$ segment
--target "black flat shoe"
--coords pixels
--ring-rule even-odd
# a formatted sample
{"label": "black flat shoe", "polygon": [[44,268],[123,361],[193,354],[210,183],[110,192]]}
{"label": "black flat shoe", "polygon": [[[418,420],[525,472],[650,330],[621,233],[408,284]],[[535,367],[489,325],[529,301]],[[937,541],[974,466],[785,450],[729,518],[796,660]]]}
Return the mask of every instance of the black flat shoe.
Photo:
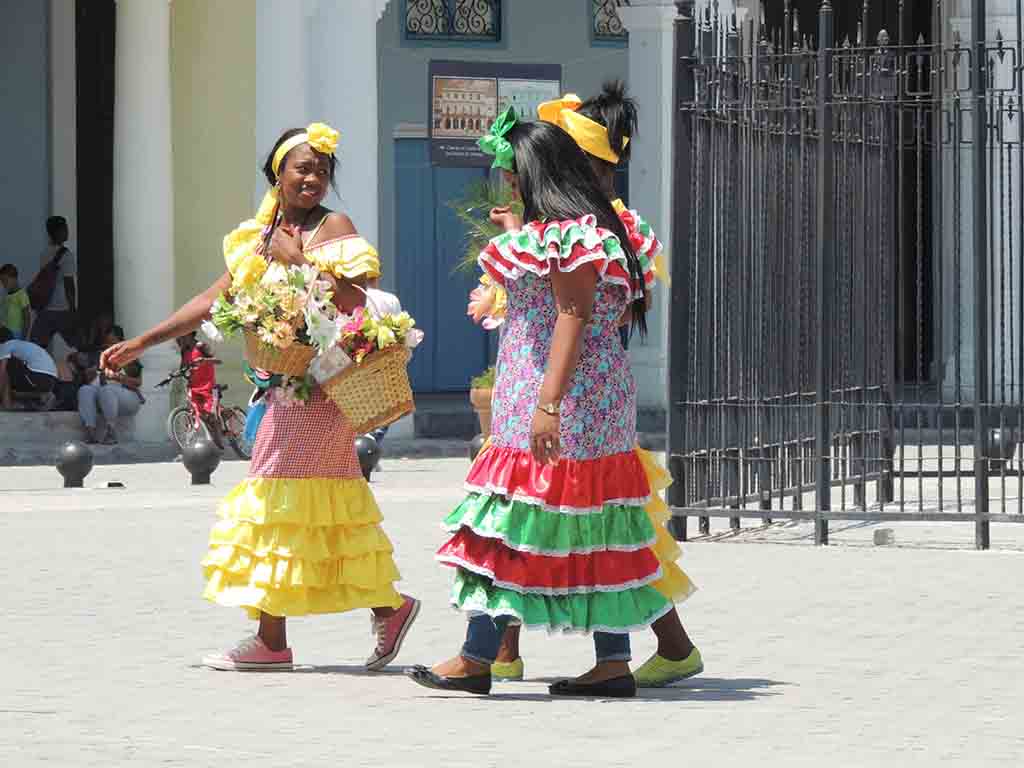
{"label": "black flat shoe", "polygon": [[572,680],[560,680],[549,686],[549,693],[553,696],[569,696],[603,698],[626,698],[635,697],[637,688],[635,678],[630,674],[595,683],[585,684],[576,682]]}
{"label": "black flat shoe", "polygon": [[477,675],[462,677],[449,677],[437,675],[428,668],[420,665],[416,665],[409,669],[406,674],[415,682],[427,688],[436,690],[464,692],[479,695],[487,695],[491,692],[492,679],[490,674]]}

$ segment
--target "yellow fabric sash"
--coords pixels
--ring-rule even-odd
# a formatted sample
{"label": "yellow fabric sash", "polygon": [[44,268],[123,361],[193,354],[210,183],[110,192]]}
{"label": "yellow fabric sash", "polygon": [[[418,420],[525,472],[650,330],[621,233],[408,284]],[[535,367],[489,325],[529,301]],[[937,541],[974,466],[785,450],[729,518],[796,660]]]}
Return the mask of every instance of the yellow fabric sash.
{"label": "yellow fabric sash", "polygon": [[[576,112],[583,103],[576,94],[569,93],[557,100],[542,103],[538,107],[538,116],[541,120],[558,125],[570,135],[582,150],[590,154],[613,164],[618,164],[621,156],[611,147],[606,127]],[[625,137],[623,147],[628,145],[629,137]]]}

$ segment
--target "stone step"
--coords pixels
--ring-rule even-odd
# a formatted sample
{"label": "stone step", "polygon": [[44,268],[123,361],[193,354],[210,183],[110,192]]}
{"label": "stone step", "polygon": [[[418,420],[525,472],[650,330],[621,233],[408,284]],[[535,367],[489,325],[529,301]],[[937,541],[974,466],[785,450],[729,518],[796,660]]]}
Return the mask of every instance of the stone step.
{"label": "stone step", "polygon": [[[69,440],[81,440],[83,435],[81,421],[77,412],[67,411],[36,412],[30,411],[6,412],[0,412],[0,446],[37,444],[58,445]],[[115,426],[119,439],[129,443],[133,436],[133,426],[131,418],[123,418]]]}

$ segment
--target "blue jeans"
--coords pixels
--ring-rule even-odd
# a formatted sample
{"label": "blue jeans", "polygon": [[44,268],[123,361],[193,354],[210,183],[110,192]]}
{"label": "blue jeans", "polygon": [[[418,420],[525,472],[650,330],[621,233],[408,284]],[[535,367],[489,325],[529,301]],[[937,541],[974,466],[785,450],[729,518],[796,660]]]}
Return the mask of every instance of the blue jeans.
{"label": "blue jeans", "polygon": [[[468,622],[466,639],[461,652],[462,656],[476,662],[484,664],[492,664],[497,657],[503,634],[514,617],[508,616],[491,617],[483,614],[471,615]],[[629,634],[619,634],[595,632],[593,636],[597,662],[624,661],[632,660]]]}
{"label": "blue jeans", "polygon": [[629,324],[624,326],[620,326],[619,331],[620,338],[623,348],[627,350],[629,349],[630,335],[630,328]]}

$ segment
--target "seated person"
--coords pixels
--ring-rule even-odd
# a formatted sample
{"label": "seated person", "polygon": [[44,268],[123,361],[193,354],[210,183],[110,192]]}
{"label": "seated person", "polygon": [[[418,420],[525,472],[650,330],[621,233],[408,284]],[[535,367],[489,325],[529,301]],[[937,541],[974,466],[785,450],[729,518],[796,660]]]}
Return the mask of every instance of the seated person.
{"label": "seated person", "polygon": [[[115,430],[116,419],[123,415],[135,415],[145,401],[140,391],[142,383],[142,364],[134,361],[122,369],[100,373],[93,368],[86,371],[92,378],[78,390],[78,408],[85,432],[86,443],[100,442],[106,445],[112,445],[118,442]],[[108,347],[124,340],[124,331],[116,324],[108,333],[103,346]],[[102,413],[106,424],[106,430],[102,436],[98,435],[97,428],[98,411]]]}
{"label": "seated person", "polygon": [[[57,381],[57,371],[53,360],[43,348],[30,342],[12,339],[0,344],[0,407],[10,410],[14,408],[14,393],[40,396],[41,409],[48,410],[54,405],[53,389]],[[5,331],[6,336],[11,335]]]}
{"label": "seated person", "polygon": [[26,340],[31,320],[30,300],[25,289],[19,287],[17,267],[13,264],[5,264],[0,270],[0,292],[5,294],[6,301],[5,314],[0,315],[0,325],[5,326],[11,333],[15,339]]}

